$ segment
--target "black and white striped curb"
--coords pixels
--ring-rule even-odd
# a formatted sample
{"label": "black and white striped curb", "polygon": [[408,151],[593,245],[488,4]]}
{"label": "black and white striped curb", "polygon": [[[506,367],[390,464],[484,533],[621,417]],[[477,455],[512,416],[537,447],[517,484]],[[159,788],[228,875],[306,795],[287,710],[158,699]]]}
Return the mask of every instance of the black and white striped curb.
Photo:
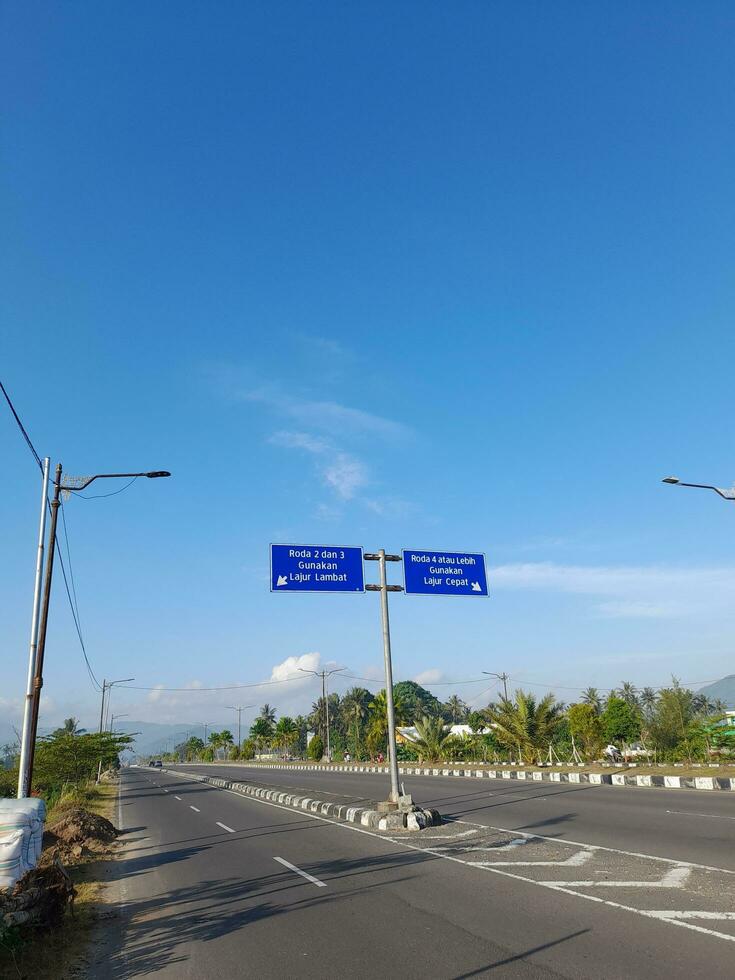
{"label": "black and white striped curb", "polygon": [[251,784],[230,781],[219,777],[179,772],[175,770],[163,769],[162,771],[213,785],[266,801],[360,825],[370,829],[390,831],[417,831],[441,824],[441,817],[438,810],[429,808],[419,808],[412,812],[392,812],[385,814],[373,809],[342,804],[335,804],[275,789],[269,789]]}
{"label": "black and white striped curb", "polygon": [[[399,767],[399,774],[432,776],[503,779],[606,785],[629,787],[651,787],[710,791],[714,790],[735,791],[735,778],[712,776],[641,775],[621,773],[607,773],[543,770],[504,770],[457,768]],[[316,764],[270,764],[216,763],[220,765],[235,765],[256,770],[264,769],[307,770],[346,772],[389,773],[389,767],[377,765],[340,765],[324,766]]]}

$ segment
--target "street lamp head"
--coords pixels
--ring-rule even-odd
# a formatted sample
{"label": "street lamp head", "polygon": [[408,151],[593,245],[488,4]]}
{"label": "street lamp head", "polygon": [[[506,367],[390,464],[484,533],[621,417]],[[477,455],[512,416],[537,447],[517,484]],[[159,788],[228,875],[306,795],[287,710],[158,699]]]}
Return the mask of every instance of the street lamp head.
{"label": "street lamp head", "polygon": [[153,471],[142,474],[148,478],[157,478],[170,477],[171,473],[167,471]]}
{"label": "street lamp head", "polygon": [[672,476],[667,476],[669,477],[663,478],[662,482],[669,484],[676,485],[681,482],[679,478]]}

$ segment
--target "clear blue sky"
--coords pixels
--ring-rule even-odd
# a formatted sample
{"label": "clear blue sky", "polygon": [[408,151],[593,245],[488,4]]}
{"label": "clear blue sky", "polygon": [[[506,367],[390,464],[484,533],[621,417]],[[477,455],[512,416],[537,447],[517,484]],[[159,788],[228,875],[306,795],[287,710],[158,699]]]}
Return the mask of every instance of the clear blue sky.
{"label": "clear blue sky", "polygon": [[[270,541],[486,551],[493,597],[483,601],[392,597],[396,675],[447,681],[505,669],[521,684],[575,686],[710,680],[733,671],[735,507],[710,494],[661,486],[662,475],[732,484],[734,149],[733,5],[726,3],[191,3],[55,5],[8,1],[1,16],[0,85],[5,95],[1,284],[3,315],[1,373],[38,449],[75,474],[144,468],[170,468],[171,481],[140,482],[114,498],[70,501],[66,508],[82,623],[93,667],[100,677],[135,676],[142,685],[210,685],[264,681],[288,657],[347,664],[358,676],[379,676],[381,651],[377,596],[276,596],[267,591]],[[39,486],[31,458],[6,410],[0,414],[3,484],[0,518],[3,670],[0,711],[15,718],[24,686]],[[46,722],[72,712],[90,721],[96,698],[87,677],[58,579],[47,653]],[[151,720],[232,719],[223,705],[268,700],[291,712],[308,705],[313,688],[290,685],[218,696],[119,694],[117,708]],[[455,688],[469,700],[484,690],[477,684]]]}

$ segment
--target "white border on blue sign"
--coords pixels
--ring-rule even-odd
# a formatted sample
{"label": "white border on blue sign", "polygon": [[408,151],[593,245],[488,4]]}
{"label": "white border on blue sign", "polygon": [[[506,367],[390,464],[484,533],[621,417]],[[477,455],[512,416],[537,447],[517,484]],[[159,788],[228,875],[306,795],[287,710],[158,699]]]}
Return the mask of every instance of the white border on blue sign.
{"label": "white border on blue sign", "polygon": [[[444,597],[453,598],[459,596],[465,596],[473,598],[490,598],[490,584],[488,576],[486,555],[484,552],[464,551],[457,549],[442,549],[410,548],[402,548],[401,552],[404,594],[413,596]],[[481,555],[483,560],[483,565],[487,587],[487,593],[478,593],[474,592],[462,593],[447,593],[413,592],[407,590],[405,570],[406,566],[405,555],[406,551],[411,551],[428,553],[430,551],[432,553]]]}
{"label": "white border on blue sign", "polygon": [[[351,595],[362,594],[366,593],[365,582],[364,553],[364,546],[341,545],[343,546],[281,543],[269,543],[269,563],[270,567],[269,580],[271,593],[286,594],[302,594],[306,593],[321,594],[334,594]],[[306,548],[344,550],[348,548],[352,550],[359,550],[362,567],[362,589],[339,590],[327,589],[300,589],[296,590],[280,589],[274,589],[273,584],[272,551],[274,546],[281,547]]]}

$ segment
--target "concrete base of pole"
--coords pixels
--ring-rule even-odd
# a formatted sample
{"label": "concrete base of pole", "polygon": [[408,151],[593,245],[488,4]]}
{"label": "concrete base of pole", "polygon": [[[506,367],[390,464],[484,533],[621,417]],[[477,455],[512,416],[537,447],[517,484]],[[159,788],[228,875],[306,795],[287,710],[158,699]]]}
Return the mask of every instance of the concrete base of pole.
{"label": "concrete base of pole", "polygon": [[376,804],[376,808],[377,812],[384,814],[397,811],[399,808],[399,803],[391,800],[384,801],[381,801]]}

